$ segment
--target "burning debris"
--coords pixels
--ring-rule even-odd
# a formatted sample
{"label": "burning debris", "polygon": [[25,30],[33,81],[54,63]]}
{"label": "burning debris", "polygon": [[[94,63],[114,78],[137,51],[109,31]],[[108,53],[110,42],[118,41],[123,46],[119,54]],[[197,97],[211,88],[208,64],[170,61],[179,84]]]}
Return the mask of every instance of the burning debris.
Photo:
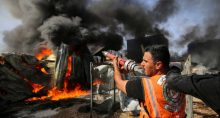
{"label": "burning debris", "polygon": [[17,54],[2,54],[1,59],[1,75],[0,88],[2,92],[1,91],[0,97],[3,103],[8,103],[20,101],[32,96],[36,93],[43,89],[49,89],[50,87],[50,75],[45,73],[41,70],[48,71],[48,69],[45,62],[41,62],[39,61],[33,56],[22,54],[21,55]]}
{"label": "burning debris", "polygon": [[[47,67],[48,63],[53,63],[55,67],[55,62],[51,60],[47,60],[44,56],[51,56],[46,53],[45,54],[43,50],[39,52],[43,53],[35,55],[45,55],[40,57],[44,60],[41,60],[37,57],[29,55],[21,54],[23,55],[15,54],[3,54],[1,57],[1,66],[0,70],[1,74],[0,89],[0,93],[1,105],[3,105],[3,109],[0,109],[2,111],[1,114],[3,116],[34,116],[35,112],[29,115],[31,111],[28,110],[38,109],[38,107],[46,107],[49,103],[50,105],[59,103],[60,107],[66,105],[71,104],[71,100],[67,100],[73,97],[72,102],[76,102],[76,106],[73,107],[77,108],[79,106],[89,104],[88,97],[87,95],[91,92],[87,89],[81,87],[86,84],[83,84],[78,80],[70,81],[70,76],[74,77],[72,72],[74,69],[78,70],[81,68],[77,68],[73,64],[80,64],[77,62],[73,62],[74,55],[69,56],[66,61],[67,61],[67,67],[63,78],[63,82],[59,83],[60,85],[63,84],[61,88],[57,88],[57,86],[50,83],[54,80],[52,71]],[[108,107],[108,111],[112,108],[110,104],[113,104],[113,99],[102,99],[102,104],[93,103],[96,111],[102,112],[106,110],[104,107]],[[93,86],[104,84],[99,78],[93,82]],[[6,102],[11,107],[5,106]],[[54,112],[58,113],[59,110],[55,110]],[[88,110],[82,110],[85,112],[88,112]],[[76,77],[71,79],[77,79]],[[49,102],[53,100],[55,102]],[[38,110],[40,114],[41,110]],[[37,116],[41,116],[39,113]],[[77,101],[81,98],[82,100]],[[58,59],[62,57],[61,55]],[[100,103],[100,98],[98,102]],[[26,108],[31,107],[31,109]],[[85,107],[87,109],[90,107]],[[46,112],[45,110],[41,112]],[[52,112],[51,110],[47,112]],[[34,105],[33,107],[30,106]],[[25,114],[21,113],[24,112]]]}
{"label": "burning debris", "polygon": [[[30,86],[23,88],[28,90],[28,95],[25,96],[17,101],[21,101],[25,100],[25,102],[30,103],[37,101],[44,101],[46,102],[51,100],[54,101],[59,101],[65,99],[74,98],[74,99],[79,97],[86,96],[91,93],[88,87],[91,81],[90,72],[92,72],[89,65],[86,66],[87,63],[94,62],[91,54],[87,47],[83,46],[85,49],[81,50],[73,48],[73,45],[69,45],[62,43],[57,51],[57,55],[55,60],[51,59],[47,60],[47,57],[51,57],[54,53],[51,49],[45,48],[38,48],[40,49],[39,53],[35,54],[36,57],[28,55],[22,56],[21,58],[19,54],[12,55],[14,54],[4,54],[1,59],[1,64],[3,64],[3,68],[9,62],[11,63],[8,65],[13,65],[12,69],[17,69],[13,72],[17,73],[17,70],[20,70],[18,74],[25,77],[25,78],[20,81],[28,82],[26,86]],[[98,76],[94,76],[95,78],[93,79],[92,86],[96,86],[97,88],[95,93],[97,94],[93,99],[100,104],[95,104],[95,110],[106,113],[111,110],[115,103],[115,99],[111,94],[113,93],[109,92],[114,90],[113,79],[108,77],[109,80],[101,80],[106,78],[101,77],[99,72]],[[44,77],[37,77],[40,75],[36,74],[35,77],[24,69],[30,70],[28,68],[32,68],[33,68],[33,71],[39,71]],[[102,99],[96,97],[101,93],[105,94]],[[15,65],[16,62],[22,65],[22,66]],[[103,111],[103,107],[108,107],[108,108]],[[104,62],[99,62],[96,66]],[[47,68],[48,65],[53,68]],[[106,93],[112,93],[107,96]],[[90,74],[87,75],[86,70]],[[34,78],[42,78],[38,80]],[[54,68],[54,71],[50,70]],[[14,104],[14,101],[10,103]],[[87,76],[89,76],[88,81]],[[5,89],[3,86],[3,91]],[[24,63],[28,63],[28,65]]]}
{"label": "burning debris", "polygon": [[[1,84],[1,91],[5,94],[1,95],[1,99],[3,99],[3,101],[18,101],[33,96],[42,96],[38,98],[36,97],[27,100],[27,101],[36,100],[43,100],[48,99],[55,100],[71,98],[83,95],[87,95],[89,91],[88,90],[84,90],[81,88],[81,84],[76,82],[74,87],[72,88],[68,88],[67,90],[68,81],[61,83],[64,87],[59,89],[51,83],[53,81],[52,76],[55,73],[49,73],[52,72],[47,66],[48,63],[52,63],[45,60],[41,60],[43,57],[48,56],[52,54],[52,51],[49,49],[42,49],[39,54],[36,54],[36,57],[34,56],[22,54],[23,55],[15,54],[2,54],[1,59],[1,77],[2,75]],[[68,65],[68,67],[65,73],[65,78],[69,77],[71,72],[71,61]],[[17,95],[16,92],[22,92],[21,97],[9,97],[12,95]],[[16,85],[17,83],[21,83],[20,85]],[[42,95],[46,93],[47,94],[46,96]],[[12,89],[8,89],[9,86]],[[13,81],[17,81],[18,82],[13,82]],[[17,88],[22,88],[20,89]]]}
{"label": "burning debris", "polygon": [[[25,96],[22,100],[26,99],[26,102],[30,103],[36,101],[47,101],[49,100],[56,101],[64,99],[74,98],[84,96],[89,94],[91,76],[90,75],[90,62],[94,62],[93,56],[99,52],[104,49],[113,49],[117,50],[121,49],[122,43],[122,37],[114,32],[106,31],[100,31],[100,29],[95,27],[95,25],[91,22],[87,22],[84,17],[79,14],[78,15],[72,14],[70,12],[66,14],[64,8],[68,8],[65,10],[72,10],[72,8],[80,9],[80,13],[82,13],[82,9],[78,7],[78,1],[77,4],[70,0],[69,3],[73,2],[73,4],[69,4],[69,8],[65,7],[61,9],[59,8],[67,2],[53,1],[30,1],[26,1],[30,4],[23,3],[22,1],[18,1],[19,3],[24,4],[24,9],[30,5],[30,7],[33,11],[29,11],[38,13],[34,19],[30,18],[21,26],[17,28],[17,31],[23,31],[23,28],[28,30],[31,33],[25,38],[26,33],[22,33],[23,36],[17,37],[20,40],[16,40],[17,43],[21,42],[25,47],[18,47],[17,51],[9,47],[11,51],[18,52],[23,52],[31,54],[34,52],[38,52],[35,59],[38,62],[54,63],[54,71],[44,68],[40,64],[35,67],[44,75],[49,76],[47,81],[43,81],[43,84],[37,83],[31,76],[25,77],[31,80],[29,85],[31,88],[35,88],[34,90],[30,89],[29,96]],[[53,54],[57,57],[55,62],[45,60],[47,55],[48,56]],[[10,39],[6,32],[6,39],[9,44],[14,42],[12,37],[17,35],[17,32],[15,32]],[[51,9],[58,13],[49,13],[47,9]],[[84,9],[85,2],[82,1],[81,7]],[[21,40],[26,39],[28,45]],[[46,41],[45,45],[38,45]],[[47,11],[48,14],[44,14],[44,10]],[[85,10],[85,14],[91,14]],[[33,21],[37,21],[32,24],[28,24]],[[34,48],[29,48],[31,44]],[[29,74],[26,70],[26,72],[22,71],[27,74]],[[14,1],[9,1],[10,4]],[[46,5],[46,9],[41,9],[45,7]],[[92,28],[96,29],[90,31]],[[94,48],[88,48],[90,47],[96,47]],[[41,50],[39,51],[33,51],[35,50]],[[30,65],[31,68],[34,65]]]}

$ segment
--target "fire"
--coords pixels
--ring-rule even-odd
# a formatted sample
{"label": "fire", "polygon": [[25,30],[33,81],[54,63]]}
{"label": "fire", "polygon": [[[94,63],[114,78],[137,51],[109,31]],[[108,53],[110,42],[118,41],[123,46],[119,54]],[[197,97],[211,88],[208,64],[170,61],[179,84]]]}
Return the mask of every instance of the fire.
{"label": "fire", "polygon": [[34,93],[38,93],[42,88],[43,90],[44,86],[34,83],[26,78],[22,78],[31,85],[33,89],[32,92]]}
{"label": "fire", "polygon": [[44,69],[46,68],[42,68],[40,69],[42,73],[43,72],[45,74],[50,74]]}
{"label": "fire", "polygon": [[45,69],[45,68],[40,65],[36,65],[36,68],[45,74],[49,74]]}
{"label": "fire", "polygon": [[79,85],[77,85],[75,89],[70,91],[59,91],[55,89],[53,89],[50,91],[49,92],[49,96],[52,96],[51,100],[55,100],[64,99],[72,98],[84,95],[88,95],[89,91],[85,91],[81,90],[81,86]]}
{"label": "fire", "polygon": [[51,89],[50,91],[49,89],[47,96],[38,97],[34,97],[26,100],[27,101],[44,100],[49,99],[55,101],[63,99],[67,99],[81,96],[86,95],[90,94],[89,93],[89,91],[83,90],[82,90],[80,85],[78,84],[75,88],[74,90],[64,91],[66,90],[58,90],[56,87]]}
{"label": "fire", "polygon": [[39,54],[38,52],[35,56],[38,60],[42,60],[45,56],[48,56],[52,54],[53,52],[51,49],[47,48],[41,48]]}
{"label": "fire", "polygon": [[44,86],[38,84],[32,83],[31,84],[33,88],[32,92],[35,93],[39,92],[40,90],[44,88]]}
{"label": "fire", "polygon": [[67,90],[68,80],[71,74],[72,66],[72,57],[70,56],[69,55],[68,60],[67,71],[66,71],[64,83],[64,90]]}
{"label": "fire", "polygon": [[[70,56],[69,55],[68,60],[67,70],[66,72],[64,82],[64,86],[63,90],[59,90],[55,87],[49,90],[48,91],[46,96],[36,97],[31,98],[26,100],[27,101],[44,100],[48,99],[52,100],[57,101],[57,100],[66,99],[82,96],[87,95],[89,94],[89,90],[83,90],[80,85],[81,84],[77,84],[74,89],[70,90],[67,89],[68,81],[69,78],[71,74],[72,66],[72,57]],[[33,92],[36,93],[37,89],[37,85],[32,84],[33,88],[34,88]]]}
{"label": "fire", "polygon": [[[43,47],[45,48],[40,48],[40,49],[39,53],[35,54],[35,56],[38,60],[42,60],[45,56],[49,56],[53,54],[53,51],[51,49],[47,48]],[[37,68],[42,72],[45,74],[50,74],[45,70],[46,69],[41,66],[42,65],[37,65],[36,68]]]}

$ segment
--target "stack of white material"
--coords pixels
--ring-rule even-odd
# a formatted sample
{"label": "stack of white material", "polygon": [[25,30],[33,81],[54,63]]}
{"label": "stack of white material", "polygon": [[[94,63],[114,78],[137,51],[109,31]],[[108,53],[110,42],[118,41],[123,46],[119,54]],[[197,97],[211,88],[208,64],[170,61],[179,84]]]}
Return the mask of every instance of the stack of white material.
{"label": "stack of white material", "polygon": [[[99,89],[103,89],[101,90],[97,90],[100,91],[105,90],[109,89],[107,90],[113,89],[114,85],[113,86],[114,80],[114,71],[112,67],[113,66],[107,65],[101,65],[94,68],[98,74],[100,79],[104,81],[107,84],[105,85],[101,85],[100,84]],[[138,100],[136,100],[132,98],[128,97],[120,91],[119,91],[118,95],[121,108],[122,111],[128,111],[137,112],[135,111],[139,112],[140,108]],[[129,77],[128,75],[127,77]]]}

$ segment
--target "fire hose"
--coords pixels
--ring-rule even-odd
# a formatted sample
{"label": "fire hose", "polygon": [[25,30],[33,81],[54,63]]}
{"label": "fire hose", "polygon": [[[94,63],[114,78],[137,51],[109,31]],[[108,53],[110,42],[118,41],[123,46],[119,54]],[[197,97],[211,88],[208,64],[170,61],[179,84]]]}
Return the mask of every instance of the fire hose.
{"label": "fire hose", "polygon": [[[125,71],[132,73],[136,76],[143,76],[145,75],[143,69],[134,61],[129,59],[125,59],[120,57],[118,57],[118,61],[121,66],[123,66]],[[112,60],[117,57],[117,56],[107,51],[102,51],[102,52],[105,57],[107,57]]]}

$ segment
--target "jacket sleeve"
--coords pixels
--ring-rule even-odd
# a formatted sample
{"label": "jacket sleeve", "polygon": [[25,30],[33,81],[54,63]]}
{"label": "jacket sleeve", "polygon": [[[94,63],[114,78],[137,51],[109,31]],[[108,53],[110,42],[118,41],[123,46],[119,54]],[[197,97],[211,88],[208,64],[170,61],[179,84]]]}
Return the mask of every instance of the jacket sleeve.
{"label": "jacket sleeve", "polygon": [[189,76],[181,75],[180,71],[176,69],[173,69],[171,70],[167,73],[166,78],[167,78],[166,81],[168,85],[168,87],[172,89],[183,93],[192,95],[196,97],[198,97],[197,91],[196,90],[193,85],[193,83],[191,77],[192,76]]}
{"label": "jacket sleeve", "polygon": [[188,94],[201,99],[203,96],[208,95],[212,93],[217,89],[215,88],[219,88],[220,84],[219,80],[220,80],[219,76],[209,75],[181,75],[180,70],[176,69],[171,69],[167,74],[166,79],[167,77],[166,83],[167,81],[168,87],[172,89],[183,93]]}

